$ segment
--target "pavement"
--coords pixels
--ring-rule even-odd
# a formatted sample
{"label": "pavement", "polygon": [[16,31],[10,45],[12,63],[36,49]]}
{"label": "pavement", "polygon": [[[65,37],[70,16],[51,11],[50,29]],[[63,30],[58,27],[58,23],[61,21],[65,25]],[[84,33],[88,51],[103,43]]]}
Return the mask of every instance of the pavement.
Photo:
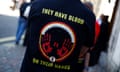
{"label": "pavement", "polygon": [[[15,38],[14,36],[10,36],[6,35],[8,37],[2,36],[4,37],[0,37],[0,72],[19,72],[21,65],[24,55],[26,48],[27,47],[23,47],[22,44],[22,39],[20,45],[15,45]],[[16,25],[18,16],[19,16],[19,10],[17,9],[13,11],[10,9],[11,4],[12,6],[12,2],[11,2],[12,0],[0,0],[0,9],[1,21],[0,23],[4,24],[3,26],[4,26],[4,27],[1,27],[0,28],[1,30],[5,28],[4,23],[8,23],[9,24],[6,24],[10,26],[7,26],[12,28],[11,26],[13,25],[13,26]],[[5,34],[5,32],[0,31],[3,33],[0,33],[0,35]],[[11,33],[14,33],[13,31],[15,30],[13,29]],[[6,28],[8,29],[10,28]],[[15,34],[11,34],[13,35]],[[14,23],[14,25],[13,24]]]}
{"label": "pavement", "polygon": [[26,48],[26,47],[21,46],[23,45],[15,45],[14,41],[12,42],[8,42],[1,44],[0,45],[0,72],[19,72],[20,68],[24,55]]}

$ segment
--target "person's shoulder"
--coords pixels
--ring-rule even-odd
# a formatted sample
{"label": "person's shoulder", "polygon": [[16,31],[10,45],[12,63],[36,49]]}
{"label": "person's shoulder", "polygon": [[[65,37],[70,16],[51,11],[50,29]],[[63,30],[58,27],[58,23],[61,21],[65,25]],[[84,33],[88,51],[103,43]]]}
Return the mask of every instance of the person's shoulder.
{"label": "person's shoulder", "polygon": [[84,13],[82,14],[88,17],[92,17],[95,18],[95,14],[92,12],[94,11],[92,11],[86,7],[83,3],[80,3],[79,8],[80,6],[80,11],[81,11]]}
{"label": "person's shoulder", "polygon": [[35,0],[31,2],[32,7],[38,8],[39,6],[43,6],[46,2],[46,0]]}
{"label": "person's shoulder", "polygon": [[92,13],[94,12],[86,8],[85,10],[88,17],[91,17],[95,19],[96,21],[96,17],[94,13]]}

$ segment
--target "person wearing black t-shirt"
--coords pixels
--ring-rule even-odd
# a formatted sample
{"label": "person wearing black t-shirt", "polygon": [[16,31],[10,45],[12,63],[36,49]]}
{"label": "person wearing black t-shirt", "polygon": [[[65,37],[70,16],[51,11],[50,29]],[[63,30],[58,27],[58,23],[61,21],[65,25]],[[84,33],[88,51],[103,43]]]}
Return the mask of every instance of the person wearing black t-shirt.
{"label": "person wearing black t-shirt", "polygon": [[30,4],[32,5],[26,8],[28,9],[24,11],[29,13],[28,19],[29,29],[29,34],[28,39],[29,39],[27,48],[21,67],[20,72],[83,72],[84,69],[87,70],[87,65],[84,65],[86,61],[85,56],[88,49],[92,47],[94,42],[94,36],[95,28],[94,30],[95,18],[93,12],[88,9],[82,4],[80,0],[37,0]]}

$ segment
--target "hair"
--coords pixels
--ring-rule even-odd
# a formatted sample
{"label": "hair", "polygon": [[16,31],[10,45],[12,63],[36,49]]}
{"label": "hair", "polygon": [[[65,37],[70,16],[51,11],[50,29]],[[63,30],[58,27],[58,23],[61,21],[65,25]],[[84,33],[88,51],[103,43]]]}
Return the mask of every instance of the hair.
{"label": "hair", "polygon": [[89,9],[93,11],[93,6],[92,2],[86,2],[83,4],[89,8]]}

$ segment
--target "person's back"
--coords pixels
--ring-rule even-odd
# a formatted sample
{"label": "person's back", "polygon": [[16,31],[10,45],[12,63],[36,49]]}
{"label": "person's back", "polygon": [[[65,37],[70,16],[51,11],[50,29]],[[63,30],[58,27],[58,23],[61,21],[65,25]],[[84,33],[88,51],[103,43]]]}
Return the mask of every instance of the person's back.
{"label": "person's back", "polygon": [[28,46],[23,62],[21,70],[21,72],[82,72],[84,65],[84,57],[81,61],[79,57],[81,46],[85,46],[89,47],[93,46],[94,38],[94,32],[95,17],[93,13],[86,8],[84,6],[79,0],[39,0],[34,2],[33,2],[30,13],[29,17],[28,22],[30,25],[29,43]]}

